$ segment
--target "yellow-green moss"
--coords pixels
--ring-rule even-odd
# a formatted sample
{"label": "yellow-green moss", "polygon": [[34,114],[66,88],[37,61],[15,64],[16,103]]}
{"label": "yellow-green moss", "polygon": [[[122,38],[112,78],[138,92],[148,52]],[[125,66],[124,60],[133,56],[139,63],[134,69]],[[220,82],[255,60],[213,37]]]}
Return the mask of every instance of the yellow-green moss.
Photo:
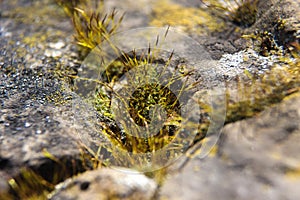
{"label": "yellow-green moss", "polygon": [[175,27],[181,28],[181,29],[190,33],[205,34],[221,29],[225,26],[222,20],[210,14],[209,13],[198,8],[185,7],[178,4],[173,3],[168,0],[163,0],[161,1],[157,1],[154,5],[153,11],[153,15],[150,24],[152,26],[156,26],[160,27],[168,25]]}
{"label": "yellow-green moss", "polygon": [[[109,13],[105,13],[103,6],[104,1],[88,1],[82,0],[78,1],[74,1],[56,0],[59,5],[63,8],[66,13],[72,20],[75,31],[74,37],[77,43],[81,48],[83,55],[87,54],[90,50],[95,48],[96,46],[101,45],[104,40],[108,40],[110,36],[116,32],[123,19],[124,15],[118,16],[117,10],[114,10]],[[99,51],[99,55],[104,52]]]}
{"label": "yellow-green moss", "polygon": [[[228,102],[227,115],[226,121],[227,123],[254,116],[267,107],[279,102],[287,96],[300,91],[300,66],[299,57],[295,56],[296,61],[290,61],[287,56],[282,58],[287,60],[286,66],[275,67],[266,74],[260,77],[253,77],[251,84],[241,82],[238,91],[239,95],[244,96],[243,100],[236,102]],[[163,26],[168,25],[181,28],[190,33],[205,34],[222,29],[225,26],[223,21],[219,18],[214,16],[208,12],[197,8],[188,8],[171,2],[167,0],[163,0],[155,3],[151,20],[150,25],[155,26]],[[109,23],[99,25],[100,19],[103,20],[105,16],[100,17],[97,12],[94,14],[88,14],[78,7],[75,11],[66,6],[67,14],[71,15],[76,12],[77,21],[75,25],[77,37],[77,42],[81,45],[91,49],[105,38],[107,33],[115,32],[117,27],[108,31],[106,28],[111,26],[110,22],[113,22],[113,12],[108,17]],[[135,152],[146,152],[155,151],[156,148],[160,148],[171,141],[173,136],[167,137],[151,138],[144,141],[128,136],[127,141],[123,142],[120,133],[103,123],[103,133],[112,139],[112,143],[118,147],[123,146],[124,149]],[[110,111],[110,101],[107,95],[98,91],[95,95],[95,106],[104,116],[112,118]],[[31,180],[35,180],[42,192],[41,196],[45,196],[43,192],[53,188],[53,185],[49,185],[39,177],[29,171],[26,171],[22,174]],[[96,168],[102,164],[97,153],[91,151],[87,154],[83,154],[83,161],[87,158],[92,161],[92,166]],[[165,169],[147,174],[151,177],[155,178],[158,182],[162,182],[166,173]],[[15,11],[21,13],[19,20],[27,23],[31,20],[37,20],[36,16],[31,15],[24,17],[26,13],[21,8]],[[20,188],[20,184],[17,185],[15,179],[10,179],[10,185],[20,192],[22,196],[27,197],[29,190]],[[132,107],[137,106],[137,110],[149,111],[149,106],[145,107],[139,104],[146,99],[134,99]],[[155,88],[148,84],[144,89],[149,92],[156,92],[160,98],[166,96],[163,91],[160,95],[159,88]],[[62,104],[62,95],[58,93],[48,97],[56,103]],[[87,22],[91,19],[92,19],[95,27],[89,31],[86,26],[80,26],[80,22]],[[65,70],[58,65],[57,72],[58,76],[72,77]],[[36,38],[24,38],[25,43],[30,44],[35,42]],[[201,132],[205,132],[209,124],[207,121],[201,124],[202,129]],[[140,123],[149,122],[143,118],[137,115],[136,120]],[[213,156],[217,153],[219,147],[215,147],[210,155]],[[116,159],[119,155],[114,153],[114,149],[108,149]],[[41,35],[37,35],[37,38],[44,40],[48,37]],[[99,37],[94,42],[90,39],[94,36]],[[252,23],[252,19],[247,17],[247,23]],[[25,183],[24,187],[29,187],[32,183]],[[175,108],[170,106],[167,102],[162,102],[168,107]],[[45,11],[40,11],[43,17]],[[137,146],[138,141],[143,145]],[[239,18],[241,13],[234,17]],[[133,63],[138,66],[141,63]],[[122,163],[122,157],[120,157],[120,163]],[[300,173],[296,170],[297,175]],[[50,22],[45,22],[46,25]],[[105,28],[104,33],[102,28]]]}
{"label": "yellow-green moss", "polygon": [[[126,54],[124,60],[117,61],[117,66],[119,62],[122,62],[126,69],[123,73],[130,69],[143,66],[148,75],[146,76],[140,72],[136,72],[131,78],[135,78],[139,77],[146,81],[141,87],[137,87],[135,80],[129,81],[128,85],[124,85],[123,91],[131,88],[135,88],[134,93],[128,99],[124,98],[119,100],[129,103],[126,112],[128,112],[136,124],[142,127],[151,125],[151,122],[150,111],[153,106],[159,104],[166,110],[168,119],[162,130],[154,137],[146,134],[149,133],[144,133],[146,138],[138,137],[133,130],[140,131],[133,127],[124,127],[124,131],[110,127],[104,124],[102,124],[104,128],[103,131],[112,141],[116,146],[132,153],[145,153],[154,151],[162,148],[173,140],[177,131],[178,125],[181,121],[179,113],[180,106],[175,95],[165,87],[158,84],[152,84],[147,82],[148,79],[158,76],[151,76],[152,71],[150,66],[157,65],[155,62],[155,58],[147,54],[140,58],[127,56]],[[94,105],[97,110],[104,115],[113,119],[113,117],[110,111],[111,99],[103,89],[99,89],[95,97]],[[115,80],[121,75],[118,73],[113,76],[111,72],[107,74],[111,77],[107,79],[107,83],[104,82],[100,85],[106,85],[105,90],[111,90]],[[185,78],[183,74],[181,78],[176,76],[171,77],[168,84],[173,84],[171,83]],[[115,69],[116,66],[112,65],[110,67]],[[165,68],[169,67],[167,63],[164,67]],[[180,90],[185,90],[184,85]],[[110,72],[113,71],[109,69],[106,71]],[[116,93],[117,97],[120,94]]]}
{"label": "yellow-green moss", "polygon": [[8,183],[11,188],[14,192],[16,194],[12,195],[8,193],[6,197],[4,196],[4,200],[7,196],[12,196],[10,197],[16,196],[13,198],[18,198],[28,200],[33,200],[46,199],[50,191],[53,190],[55,185],[47,181],[35,172],[33,170],[25,168],[21,168],[19,176],[16,177],[9,180],[8,179]]}

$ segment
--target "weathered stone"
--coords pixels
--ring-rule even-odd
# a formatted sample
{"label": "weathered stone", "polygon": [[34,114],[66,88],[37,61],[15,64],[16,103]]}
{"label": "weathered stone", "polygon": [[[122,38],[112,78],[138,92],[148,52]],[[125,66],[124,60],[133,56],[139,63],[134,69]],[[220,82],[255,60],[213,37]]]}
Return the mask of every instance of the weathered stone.
{"label": "weathered stone", "polygon": [[[272,33],[277,44],[277,45],[287,47],[292,43],[298,40],[298,44],[300,41],[300,35],[299,31],[300,27],[300,2],[296,0],[276,0],[264,1],[262,0],[258,2],[258,14],[257,18],[256,23],[247,30],[246,29],[246,33],[253,33],[257,31],[261,32],[268,31]],[[283,21],[283,26],[280,25]]]}
{"label": "weathered stone", "polygon": [[202,160],[196,157],[189,161],[179,174],[167,180],[161,189],[160,195],[161,199],[245,199],[287,199],[292,200],[300,198],[299,186],[300,182],[300,177],[299,173],[300,165],[299,145],[300,139],[300,97],[298,96],[285,101],[279,105],[265,111],[257,117],[227,125],[224,129],[217,147],[217,154],[211,154]]}
{"label": "weathered stone", "polygon": [[[90,132],[81,124],[74,123],[74,110],[70,101],[71,94],[64,86],[64,81],[54,75],[56,70],[62,76],[71,71],[74,76],[79,69],[80,59],[73,43],[71,20],[67,18],[52,0],[34,1],[11,1],[5,0],[0,2],[1,9],[0,14],[0,176],[0,195],[12,189],[7,182],[19,176],[23,169],[32,169],[51,183],[59,170],[63,174],[55,183],[86,169],[83,163],[78,143],[81,137],[88,141],[100,136],[95,132]],[[299,184],[299,98],[286,102],[258,117],[226,126],[220,142],[217,155],[203,160],[192,159],[178,175],[169,179],[162,188],[161,195],[174,199],[264,199],[296,199],[300,197],[297,188]],[[110,195],[132,199],[139,197],[145,199],[153,197],[157,186],[142,175],[126,175],[110,170],[102,170],[80,175],[69,188],[58,193],[54,198],[75,198],[71,192],[76,191],[79,199],[88,199],[88,197],[106,197]],[[256,30],[266,30],[283,39],[287,36],[287,40],[281,40],[281,44],[286,44],[299,37],[298,1],[286,0],[276,0],[268,1],[260,0],[257,22],[244,32],[252,33]],[[251,65],[256,57],[242,63],[233,61],[236,57],[240,58],[244,56],[245,41],[239,38],[244,31],[236,33],[235,28],[231,23],[225,33],[210,33],[214,36],[201,36],[191,33],[187,33],[206,47],[212,58],[225,61],[218,72],[220,76],[227,72],[228,65],[233,63],[240,67]],[[115,6],[120,13],[127,11],[119,31],[147,26],[153,16],[151,4],[156,0],[128,1],[109,1],[106,10],[111,11]],[[286,29],[281,32],[274,32],[273,28],[280,18],[287,20]],[[173,0],[185,6],[198,6],[200,1],[196,3],[189,0]],[[258,67],[266,67],[261,71],[268,70],[269,64],[255,62],[251,69]],[[197,54],[188,53],[188,56],[197,61]],[[209,76],[216,80],[215,73],[207,72]],[[105,182],[95,179],[105,177]],[[230,72],[230,76],[234,77],[236,72]],[[131,180],[132,184],[121,181]],[[239,73],[243,72],[243,68],[239,68]],[[77,115],[86,114],[78,111]],[[86,144],[92,149],[92,144]],[[107,142],[103,135],[103,142]],[[142,185],[140,180],[145,180]]]}
{"label": "weathered stone", "polygon": [[135,171],[123,169],[107,169],[100,169],[83,173],[74,178],[70,182],[69,180],[64,184],[63,182],[60,186],[61,189],[57,188],[56,194],[52,194],[53,196],[49,199],[56,200],[64,200],[68,199],[77,200],[85,200],[87,199],[92,200],[113,199],[132,200],[141,199],[145,200],[149,200],[153,199],[156,193],[157,186],[154,181],[139,173]]}
{"label": "weathered stone", "polygon": [[[72,94],[64,82],[65,77],[59,77],[56,73],[63,69],[68,69],[64,72],[76,71],[80,64],[76,57],[72,57],[76,51],[70,41],[72,34],[70,34],[71,24],[66,25],[64,22],[68,21],[62,11],[57,12],[58,6],[46,0],[39,2],[28,2],[2,1],[0,6],[5,10],[1,11],[0,22],[1,26],[0,35],[0,133],[0,195],[12,189],[6,183],[11,179],[19,177],[23,170],[32,170],[49,182],[56,183],[81,171],[86,170],[83,166],[82,159],[82,154],[79,135],[89,140],[91,135],[78,124],[74,123],[74,114],[71,101]],[[59,58],[45,57],[44,52],[48,50],[48,41],[59,41],[65,45],[54,43],[53,48],[59,48],[63,55]],[[34,8],[37,12],[27,11]],[[38,15],[43,13],[43,17]],[[30,21],[35,19],[39,21]]]}

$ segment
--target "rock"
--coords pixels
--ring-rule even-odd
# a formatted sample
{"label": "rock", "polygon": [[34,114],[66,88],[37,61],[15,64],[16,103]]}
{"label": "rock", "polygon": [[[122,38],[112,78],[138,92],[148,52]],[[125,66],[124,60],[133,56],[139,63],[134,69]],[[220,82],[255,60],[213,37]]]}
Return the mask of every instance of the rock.
{"label": "rock", "polygon": [[[89,132],[83,129],[83,124],[74,124],[74,111],[72,107],[72,94],[67,85],[68,80],[62,75],[57,75],[57,72],[74,72],[80,65],[76,57],[72,57],[76,51],[70,42],[72,36],[69,32],[71,27],[65,25],[66,19],[62,12],[58,12],[54,2],[50,4],[48,0],[38,2],[20,2],[16,6],[14,1],[2,1],[5,11],[0,17],[1,30],[0,39],[0,137],[0,199],[3,199],[2,194],[12,190],[8,185],[9,180],[20,180],[22,173],[32,171],[47,181],[55,184],[69,177],[90,167],[83,164],[80,137],[92,140]],[[52,48],[57,49],[63,54],[60,58],[46,57],[44,53],[49,46],[47,40],[60,42],[52,44]],[[39,23],[32,23],[31,18],[36,19],[38,13],[27,10],[33,9],[44,14],[39,18],[46,20]],[[51,13],[55,13],[55,16],[49,17]],[[7,32],[12,34],[8,37]]]}
{"label": "rock", "polygon": [[259,55],[258,53],[251,49],[247,49],[247,50],[240,51],[233,54],[223,54],[221,58],[218,62],[219,62],[217,73],[221,76],[223,75],[226,81],[234,80],[237,76],[240,78],[245,77],[245,70],[254,76],[255,75],[262,75],[269,71],[275,64],[279,65],[283,65],[284,63],[285,62],[281,62],[279,56],[274,55],[267,57]]}
{"label": "rock", "polygon": [[160,199],[187,199],[191,200],[195,199],[270,199],[274,200],[287,199],[292,200],[300,198],[299,186],[300,182],[300,148],[299,144],[300,140],[300,97],[299,96],[286,100],[279,105],[265,111],[257,117],[234,123],[225,126],[217,147],[218,151],[215,155],[211,153],[208,157],[201,159],[196,157],[190,160],[180,173],[167,180],[161,188]]}
{"label": "rock", "polygon": [[63,41],[59,40],[58,42],[54,43],[50,42],[52,43],[49,43],[49,47],[55,49],[60,49],[64,47],[65,47],[65,43]]}
{"label": "rock", "polygon": [[[265,32],[263,31],[268,31],[273,34],[274,39],[279,46],[289,47],[290,43],[292,43],[296,41],[300,42],[300,36],[299,32],[300,26],[300,2],[293,0],[274,0],[266,1],[260,0],[258,3],[258,14],[257,19],[255,24],[245,31],[245,33],[253,33],[256,31]],[[283,26],[281,26],[281,22],[283,22]]]}
{"label": "rock", "polygon": [[50,200],[64,200],[68,199],[77,200],[87,200],[85,199],[94,200],[111,199],[134,200],[138,199],[145,200],[149,200],[153,199],[156,193],[157,185],[154,181],[141,174],[136,171],[128,170],[130,171],[119,169],[110,169],[106,168],[92,171],[89,171],[79,175],[71,180],[61,184],[59,189],[51,195]]}
{"label": "rock", "polygon": [[[15,180],[19,180],[31,169],[46,181],[56,184],[75,174],[91,168],[91,164],[83,162],[80,138],[90,142],[85,144],[94,151],[98,147],[91,142],[96,136],[100,144],[109,143],[99,127],[96,132],[85,128],[90,111],[82,109],[76,113],[83,118],[79,123],[74,121],[74,104],[69,100],[77,96],[65,86],[72,82],[67,75],[76,75],[80,65],[80,57],[73,43],[71,22],[52,0],[34,1],[11,1],[5,0],[0,2],[1,6],[0,17],[0,160],[0,200],[6,192],[17,193],[11,190]],[[299,193],[296,187],[299,183],[299,98],[295,98],[280,105],[255,118],[227,125],[218,147],[218,154],[202,160],[195,158],[189,161],[179,174],[167,180],[161,191],[161,199],[165,196],[171,199],[239,199],[267,198],[272,199],[299,199]],[[67,189],[59,191],[52,197],[58,199],[77,198],[73,195],[78,194],[78,199],[101,198],[108,196],[124,197],[124,199],[154,199],[158,185],[142,175],[131,175],[107,169],[102,169],[77,176],[69,185],[65,182]],[[218,69],[220,78],[229,66],[235,65],[239,73],[243,72],[243,67],[258,58],[262,71],[268,70],[269,62],[273,62],[272,58],[253,57],[244,63],[240,60],[245,54],[245,42],[239,38],[242,33],[235,33],[235,26],[229,26],[225,33],[212,33],[213,37],[209,35],[201,36],[187,33],[206,47],[212,58],[223,61],[222,66]],[[287,29],[276,35],[283,39],[289,33],[286,41],[282,39],[283,44],[291,42],[299,33],[298,19],[296,14],[299,7],[296,1],[288,0],[283,1],[275,0],[269,1],[259,0],[258,22],[244,31],[254,32],[256,29],[272,31],[273,24],[280,16],[287,20]],[[119,10],[127,12],[119,31],[148,26],[153,16],[152,7],[154,0],[145,0],[135,1],[128,0],[124,1],[110,1],[106,9],[110,11],[115,7]],[[173,0],[184,6],[199,6],[190,0]],[[206,74],[199,71],[198,75],[208,76],[214,80],[218,80],[214,72]],[[192,54],[193,48],[187,54],[197,61],[197,54]],[[236,74],[235,69],[229,72],[233,78]],[[100,152],[105,160],[107,151]],[[30,193],[39,189],[31,188]]]}
{"label": "rock", "polygon": [[62,52],[57,50],[51,50],[47,49],[45,52],[45,56],[50,57],[58,57],[62,56]]}
{"label": "rock", "polygon": [[[53,73],[47,72],[46,66],[51,67],[48,62],[43,69],[39,68],[31,69],[21,69],[15,68],[13,72],[8,65],[4,64],[3,70],[0,74],[1,91],[0,96],[1,101],[0,120],[0,172],[2,181],[8,181],[11,179],[18,179],[25,170],[32,170],[48,182],[55,184],[79,172],[86,170],[90,167],[88,161],[85,167],[82,149],[84,150],[81,140],[82,137],[87,141],[92,141],[92,133],[85,128],[83,128],[84,124],[76,124],[74,117],[74,111],[72,101],[72,94]],[[92,148],[92,143],[85,144]]]}
{"label": "rock", "polygon": [[284,20],[288,23],[286,25],[288,26],[290,31],[294,31],[299,29],[299,21],[300,23],[299,16],[299,10],[300,12],[299,5],[300,5],[299,1],[291,0],[272,0],[265,2],[267,1],[260,0],[257,7],[258,9],[258,14],[256,22],[251,28],[252,29],[266,29],[270,31],[275,28],[274,27],[275,23],[279,20]]}
{"label": "rock", "polygon": [[237,39],[239,40],[233,41],[236,39],[233,39],[229,40],[228,38],[222,39],[224,38],[214,37],[205,38],[200,37],[200,38],[195,37],[196,40],[199,41],[200,44],[204,46],[209,53],[213,59],[218,60],[225,54],[233,54],[243,49],[245,49],[246,45],[244,40]]}

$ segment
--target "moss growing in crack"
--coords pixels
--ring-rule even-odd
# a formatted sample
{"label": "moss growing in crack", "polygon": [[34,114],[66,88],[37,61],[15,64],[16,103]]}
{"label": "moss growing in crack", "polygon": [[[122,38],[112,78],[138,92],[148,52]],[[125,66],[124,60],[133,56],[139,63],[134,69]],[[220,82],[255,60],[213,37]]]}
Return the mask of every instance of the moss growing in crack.
{"label": "moss growing in crack", "polygon": [[243,35],[243,38],[251,39],[253,43],[253,47],[255,51],[256,51],[261,55],[265,56],[269,56],[273,54],[281,54],[283,53],[279,46],[277,45],[275,41],[274,36],[271,32],[265,31],[257,31],[252,34],[247,35]]}
{"label": "moss growing in crack", "polygon": [[81,172],[92,169],[97,169],[103,165],[102,159],[100,162],[99,152],[96,152],[96,154],[87,147],[80,145],[80,159],[67,157],[59,159],[44,148],[42,153],[44,157],[46,163],[38,167],[25,167],[21,168],[19,174],[8,180],[7,183],[10,188],[8,192],[4,194],[0,193],[0,198],[4,200],[16,199],[33,200],[39,200],[50,199],[57,193],[56,188],[57,184],[64,180]]}
{"label": "moss growing in crack", "polygon": [[[295,60],[289,61],[287,57],[281,57],[287,61],[287,65],[283,67],[275,67],[268,73],[262,76],[256,77],[251,77],[252,83],[239,82],[238,95],[244,95],[244,99],[238,102],[228,102],[228,109],[226,123],[232,122],[256,115],[267,107],[279,102],[291,93],[299,92],[299,57],[295,56]],[[154,64],[149,60],[144,60],[133,55],[125,55],[115,62],[107,73],[107,88],[103,89],[102,87],[97,90],[94,97],[94,106],[99,112],[110,119],[114,117],[110,111],[111,101],[112,83],[116,82],[121,75],[133,68],[147,63]],[[126,130],[122,130],[104,123],[102,123],[103,131],[113,142],[117,146],[132,152],[139,153],[150,152],[160,148],[172,141],[173,137],[169,130],[161,134],[168,137],[147,138],[146,140],[139,140],[126,133]],[[154,13],[157,18],[152,20],[151,24],[160,26],[167,25],[182,26],[186,30],[194,30],[194,27],[201,26],[209,22],[202,19],[194,18],[197,12],[193,9],[186,8],[164,1],[157,4],[165,5],[155,8]],[[131,116],[137,124],[141,126],[144,124],[149,124],[149,108],[154,104],[158,104],[157,97],[162,99],[171,94],[162,88],[149,84],[137,89],[146,95],[136,94],[131,100],[128,109]],[[222,7],[218,4],[211,4],[220,14],[221,18],[228,20],[237,25],[243,27],[249,27],[255,22],[256,12],[256,1],[252,6],[251,1],[235,1],[236,4],[231,7]],[[276,42],[276,38],[282,38],[280,35],[276,36],[272,33],[268,32],[261,32],[251,37],[257,42],[257,51],[262,55],[268,56],[272,54],[281,54],[279,46]],[[81,45],[90,49],[96,44],[87,37],[89,33],[85,31],[86,35],[79,34],[83,42]],[[221,28],[213,24],[209,29],[214,31]],[[171,123],[178,124],[182,119],[178,118]],[[81,9],[75,9],[76,14],[82,14]],[[166,101],[161,103],[170,108],[170,104]],[[145,97],[153,93],[151,100]],[[282,26],[278,26],[278,30],[283,30]],[[206,123],[202,129],[207,130]],[[148,100],[150,104],[142,104]],[[168,112],[168,117],[171,117],[171,112]],[[173,17],[179,15],[179,19]],[[170,11],[174,11],[173,13],[169,15]],[[201,16],[212,16],[206,14]],[[100,38],[105,36],[100,34]],[[83,33],[84,31],[79,31],[79,33]],[[188,20],[185,20],[187,16]]]}
{"label": "moss growing in crack", "polygon": [[8,183],[11,188],[11,197],[13,198],[30,200],[39,199],[46,199],[50,191],[53,190],[55,185],[49,182],[42,177],[37,173],[31,169],[29,169],[23,168],[20,173],[20,175],[14,178],[9,180]]}
{"label": "moss growing in crack", "polygon": [[[184,79],[186,75],[181,76],[173,76],[166,82],[168,82],[166,86],[159,85],[159,82],[155,83],[147,79],[153,77],[149,74],[149,78],[142,73],[146,71],[151,74],[152,67],[165,69],[169,66],[168,62],[163,65],[159,65],[155,59],[147,54],[143,56],[139,57],[134,53],[132,57],[126,54],[122,56],[126,60],[118,60],[117,63],[121,61],[128,70],[134,68],[143,67],[143,72],[138,71],[127,78],[130,80],[123,90],[129,90],[134,87],[134,93],[128,96],[131,98],[120,97],[121,101],[129,102],[125,108],[124,112],[128,112],[134,123],[142,127],[147,127],[152,123],[151,119],[155,118],[153,110],[157,104],[161,105],[166,112],[167,122],[157,135],[151,137],[146,131],[144,137],[138,136],[139,128],[127,126],[122,130],[115,127],[110,127],[103,123],[104,129],[103,130],[116,146],[120,147],[129,152],[140,153],[152,152],[162,148],[171,142],[175,136],[181,120],[180,113],[180,105],[175,94],[172,93],[168,88],[168,86],[176,82]],[[107,88],[98,90],[95,102],[96,109],[112,119],[115,118],[111,112],[111,100],[113,93],[118,96],[118,92],[116,93],[112,90],[114,82],[120,77],[115,77],[107,78],[107,80],[114,80],[114,81],[106,83]],[[146,82],[140,85],[131,83],[135,83],[137,77],[141,78]],[[183,85],[180,90],[184,91],[186,86]],[[112,65],[110,67],[114,68],[116,66]],[[114,71],[109,69],[108,69],[109,72]],[[112,73],[108,73],[110,77]],[[122,74],[117,74],[121,77]]]}

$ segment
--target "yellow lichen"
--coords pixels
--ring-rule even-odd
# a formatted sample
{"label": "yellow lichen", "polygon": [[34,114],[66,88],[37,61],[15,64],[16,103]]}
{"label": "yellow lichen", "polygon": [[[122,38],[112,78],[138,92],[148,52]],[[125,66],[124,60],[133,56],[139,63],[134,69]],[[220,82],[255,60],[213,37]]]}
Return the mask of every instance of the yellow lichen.
{"label": "yellow lichen", "polygon": [[298,168],[289,170],[286,172],[286,177],[291,180],[298,181],[300,181],[300,165]]}
{"label": "yellow lichen", "polygon": [[191,8],[182,6],[178,4],[172,3],[168,0],[161,0],[163,1],[158,1],[154,4],[152,22],[151,20],[150,25],[154,26],[158,26],[160,27],[168,25],[182,29],[184,31],[190,32],[192,31],[199,34],[205,34],[213,31],[222,29],[224,25],[221,20],[205,11],[197,8]]}
{"label": "yellow lichen", "polygon": [[217,155],[218,151],[218,146],[217,145],[213,146],[213,147],[209,153],[209,155],[207,156],[211,157],[215,157]]}

